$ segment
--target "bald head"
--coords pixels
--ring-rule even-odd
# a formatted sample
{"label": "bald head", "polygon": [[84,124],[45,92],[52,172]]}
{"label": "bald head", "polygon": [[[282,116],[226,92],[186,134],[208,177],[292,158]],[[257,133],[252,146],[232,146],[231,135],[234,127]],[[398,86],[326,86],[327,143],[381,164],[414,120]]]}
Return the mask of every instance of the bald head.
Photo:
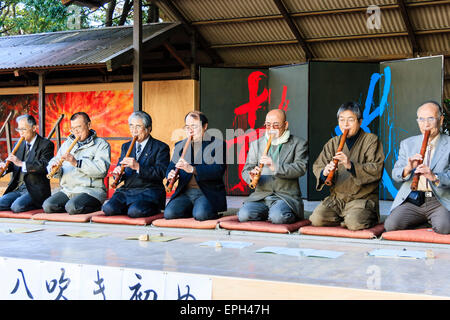
{"label": "bald head", "polygon": [[274,109],[270,111],[269,111],[266,117],[267,118],[268,116],[273,117],[274,117],[278,118],[280,122],[282,122],[286,121],[286,115],[284,111],[285,110],[279,109]]}

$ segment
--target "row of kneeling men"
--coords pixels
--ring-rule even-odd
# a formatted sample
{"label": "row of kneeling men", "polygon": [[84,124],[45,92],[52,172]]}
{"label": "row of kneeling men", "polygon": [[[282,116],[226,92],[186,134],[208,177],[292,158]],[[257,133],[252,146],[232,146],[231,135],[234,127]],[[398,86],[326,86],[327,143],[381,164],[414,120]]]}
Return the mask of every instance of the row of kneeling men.
{"label": "row of kneeling men", "polygon": [[[224,141],[208,135],[208,118],[196,110],[185,115],[185,129],[188,138],[176,143],[172,158],[167,144],[152,137],[152,118],[142,110],[129,115],[129,129],[133,140],[122,145],[120,158],[113,174],[117,182],[123,183],[108,201],[104,181],[110,165],[110,145],[92,129],[89,115],[79,111],[70,118],[71,134],[54,156],[54,144],[37,133],[36,121],[30,114],[17,117],[17,129],[23,141],[0,165],[5,173],[12,172],[11,180],[4,194],[0,199],[0,210],[19,212],[42,208],[46,213],[65,212],[72,214],[82,214],[101,210],[107,215],[127,215],[131,217],[147,217],[164,211],[165,219],[193,217],[197,220],[218,219],[219,213],[227,210],[224,176],[226,168],[226,146]],[[361,130],[362,114],[360,104],[349,102],[341,105],[336,113],[340,130],[346,134],[331,138],[325,145],[312,167],[317,180],[316,188],[320,190],[326,185],[330,185],[330,195],[321,201],[309,218],[313,226],[343,226],[351,230],[367,229],[379,223],[379,184],[383,175],[384,154],[381,142],[377,136]],[[444,117],[441,106],[437,102],[427,101],[417,108],[417,123],[423,135],[413,136],[401,142],[398,158],[392,171],[392,180],[403,183],[393,202],[391,211],[384,223],[386,231],[412,228],[429,222],[435,232],[450,234],[450,137],[441,132]],[[245,181],[255,188],[238,212],[239,221],[269,221],[275,224],[288,224],[305,218],[298,178],[306,173],[308,161],[307,141],[291,134],[285,112],[274,108],[267,113],[265,121],[265,134],[250,145],[245,165],[240,173]],[[60,190],[52,195],[48,173],[53,173],[60,178]],[[170,182],[178,181],[178,185],[167,204],[164,179]],[[411,185],[414,177],[418,178],[417,186],[412,192]],[[424,143],[426,137],[426,152],[419,152]]]}

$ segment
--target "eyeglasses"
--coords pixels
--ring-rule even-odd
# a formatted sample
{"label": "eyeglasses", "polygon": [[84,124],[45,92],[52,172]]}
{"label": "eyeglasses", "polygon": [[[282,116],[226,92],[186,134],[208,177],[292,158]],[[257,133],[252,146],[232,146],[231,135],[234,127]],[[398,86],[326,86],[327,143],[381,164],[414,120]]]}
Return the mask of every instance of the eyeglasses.
{"label": "eyeglasses", "polygon": [[199,125],[186,125],[182,128],[185,130],[190,130],[188,129],[195,130],[199,128]]}
{"label": "eyeglasses", "polygon": [[130,130],[135,130],[133,129],[141,130],[145,127],[142,125],[129,125]]}
{"label": "eyeglasses", "polygon": [[278,129],[284,125],[276,122],[274,123],[265,122],[264,125],[267,129],[268,128],[272,127],[274,129]]}
{"label": "eyeglasses", "polygon": [[338,122],[341,123],[347,123],[352,124],[356,122],[357,120],[354,118],[338,118]]}
{"label": "eyeglasses", "polygon": [[418,119],[417,117],[417,122],[420,123],[425,123],[423,122],[431,123],[435,122],[437,119],[438,118],[431,117],[425,118],[419,117]]}
{"label": "eyeglasses", "polygon": [[81,125],[78,126],[69,128],[71,129],[69,130],[72,132],[76,131],[80,131],[81,130],[83,126]]}
{"label": "eyeglasses", "polygon": [[15,131],[18,132],[25,132],[29,129],[23,128],[16,128]]}

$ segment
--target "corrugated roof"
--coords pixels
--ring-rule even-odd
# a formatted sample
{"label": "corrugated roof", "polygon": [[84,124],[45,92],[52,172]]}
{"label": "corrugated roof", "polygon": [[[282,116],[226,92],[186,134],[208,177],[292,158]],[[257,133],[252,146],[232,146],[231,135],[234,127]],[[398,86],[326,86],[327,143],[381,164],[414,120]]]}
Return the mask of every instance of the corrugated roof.
{"label": "corrugated roof", "polygon": [[[312,60],[350,60],[367,61],[397,59],[440,54],[450,58],[450,0],[405,0],[406,10],[412,29],[408,30],[406,21],[397,0],[281,0],[283,4],[307,47],[312,54]],[[208,46],[216,52],[223,60],[223,65],[255,66],[261,64],[265,66],[306,62],[305,52],[277,5],[277,0],[157,0],[156,2],[168,20],[185,20],[189,26],[203,36]],[[366,26],[370,15],[367,10],[372,4],[380,7],[381,29],[370,29]],[[409,30],[414,35],[419,51],[415,53],[408,34]],[[446,97],[450,97],[448,86],[450,73],[446,66]],[[445,63],[449,64],[449,59],[445,59]]]}
{"label": "corrugated roof", "polygon": [[[14,36],[0,37],[0,69],[10,69],[39,68],[60,66],[87,65],[105,64],[110,58],[118,53],[126,50],[132,48],[133,42],[132,36],[133,32],[132,26],[104,28],[68,31]],[[149,41],[155,37],[179,25],[179,23],[159,23],[155,24],[148,24],[143,26],[143,41]]]}

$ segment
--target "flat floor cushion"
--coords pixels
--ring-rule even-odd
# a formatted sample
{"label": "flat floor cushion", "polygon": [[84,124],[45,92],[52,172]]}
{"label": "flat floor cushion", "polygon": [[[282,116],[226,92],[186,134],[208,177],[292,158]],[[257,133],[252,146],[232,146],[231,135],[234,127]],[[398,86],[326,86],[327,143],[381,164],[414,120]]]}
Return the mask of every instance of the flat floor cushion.
{"label": "flat floor cushion", "polygon": [[366,239],[371,239],[376,238],[381,235],[384,230],[384,224],[382,223],[374,226],[374,227],[366,229],[353,231],[346,228],[340,226],[332,227],[326,227],[306,226],[299,229],[299,234],[310,235],[326,236],[341,237],[353,238]]}
{"label": "flat floor cushion", "polygon": [[151,216],[148,217],[132,218],[126,215],[122,215],[106,216],[102,211],[103,215],[97,215],[92,217],[91,221],[97,223],[119,224],[132,225],[147,225],[151,224],[153,220],[159,219],[163,217],[163,213],[161,213]]}
{"label": "flat floor cushion", "polygon": [[207,220],[203,221],[198,221],[193,218],[168,219],[159,219],[152,222],[152,225],[158,227],[179,228],[202,229],[215,229],[220,222],[232,219],[235,216],[225,216],[218,219]]}
{"label": "flat floor cushion", "polygon": [[420,242],[435,243],[446,244],[450,244],[450,235],[439,234],[435,232],[430,228],[425,228],[421,229],[407,230],[403,230],[391,231],[382,233],[381,238],[386,240],[403,241]]}
{"label": "flat floor cushion", "polygon": [[0,211],[0,218],[10,218],[25,219],[29,219],[34,215],[41,213],[43,213],[43,209],[35,209],[37,210],[33,210],[17,213],[15,213],[11,211]]}
{"label": "flat floor cushion", "polygon": [[34,220],[58,221],[67,222],[90,222],[92,217],[98,215],[103,214],[102,210],[90,213],[86,214],[71,214],[73,215],[66,213],[42,213],[33,215],[32,218]]}
{"label": "flat floor cushion", "polygon": [[297,231],[300,227],[305,226],[311,223],[309,220],[301,220],[291,224],[274,224],[268,221],[257,221],[239,222],[238,217],[233,215],[232,218],[224,221],[219,222],[220,228],[231,230],[250,231],[262,232],[281,233],[291,233]]}

